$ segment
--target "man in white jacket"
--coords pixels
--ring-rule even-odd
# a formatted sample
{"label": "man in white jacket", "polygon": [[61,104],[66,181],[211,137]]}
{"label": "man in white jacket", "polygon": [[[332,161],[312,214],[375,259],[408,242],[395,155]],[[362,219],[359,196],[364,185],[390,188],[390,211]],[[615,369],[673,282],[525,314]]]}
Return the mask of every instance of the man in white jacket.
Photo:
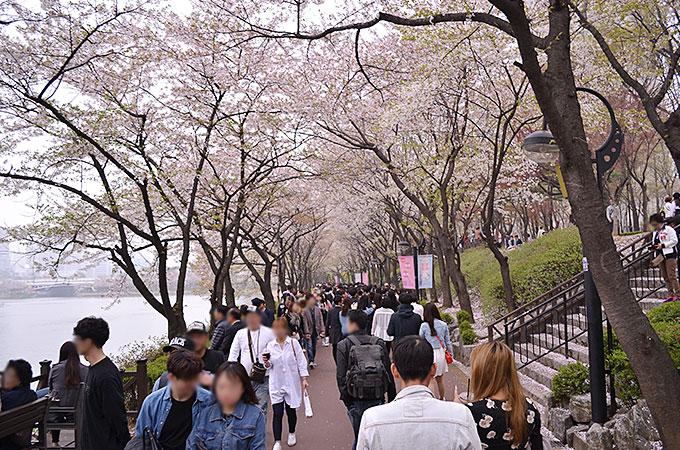
{"label": "man in white jacket", "polygon": [[428,387],[436,371],[432,346],[424,339],[417,336],[409,336],[402,339],[394,348],[392,370],[394,377],[401,379],[403,388],[393,402],[368,409],[364,414],[361,423],[356,450],[400,450],[423,449],[482,450],[481,444],[471,412],[462,404],[437,400]]}
{"label": "man in white jacket", "polygon": [[656,251],[656,256],[663,255],[663,260],[658,266],[665,281],[668,292],[668,296],[665,302],[678,301],[680,296],[680,285],[677,275],[677,256],[676,246],[678,242],[677,234],[672,226],[665,224],[663,217],[659,214],[653,214],[650,218],[650,223],[654,229],[653,240],[652,244]]}

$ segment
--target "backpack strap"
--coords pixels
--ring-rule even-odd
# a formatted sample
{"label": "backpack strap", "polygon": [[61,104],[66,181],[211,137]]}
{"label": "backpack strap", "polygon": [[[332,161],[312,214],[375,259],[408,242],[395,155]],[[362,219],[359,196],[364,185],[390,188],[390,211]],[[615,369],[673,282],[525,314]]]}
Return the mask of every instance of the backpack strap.
{"label": "backpack strap", "polygon": [[349,334],[348,339],[353,345],[362,345],[361,342],[356,335],[350,335]]}

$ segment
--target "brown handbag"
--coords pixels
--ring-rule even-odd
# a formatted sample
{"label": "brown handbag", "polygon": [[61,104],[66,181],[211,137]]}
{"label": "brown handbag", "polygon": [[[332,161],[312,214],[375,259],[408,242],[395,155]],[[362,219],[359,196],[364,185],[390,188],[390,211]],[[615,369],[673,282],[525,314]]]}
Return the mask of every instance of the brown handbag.
{"label": "brown handbag", "polygon": [[651,264],[650,262],[651,267],[657,267],[664,261],[664,257],[663,252],[652,259]]}

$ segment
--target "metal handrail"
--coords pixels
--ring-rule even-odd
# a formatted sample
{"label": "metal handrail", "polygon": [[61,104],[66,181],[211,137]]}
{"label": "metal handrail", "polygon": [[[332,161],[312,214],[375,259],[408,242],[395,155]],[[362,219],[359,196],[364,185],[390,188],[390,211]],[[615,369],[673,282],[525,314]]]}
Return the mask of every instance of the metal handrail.
{"label": "metal handrail", "polygon": [[[497,327],[502,324],[504,329],[507,322],[532,309],[539,307],[549,300],[551,300],[560,293],[576,285],[581,285],[583,281],[583,272],[580,272],[571,278],[559,284],[512,311],[506,314],[487,326],[488,330],[488,338],[489,342],[502,338],[504,333]],[[643,246],[635,247],[639,244],[647,242],[651,237],[653,233],[643,233],[642,236],[618,250],[618,252],[623,262],[638,251]]]}
{"label": "metal handrail", "polygon": [[[569,343],[579,338],[587,332],[587,321],[578,313],[580,308],[586,304],[581,282],[561,292],[531,309],[505,322],[504,327],[504,340],[519,357],[519,369],[563,347],[565,356],[570,357]],[[655,271],[651,273],[647,263],[652,259],[654,252],[645,247],[632,248],[632,251],[621,258],[624,263],[623,269],[628,276],[638,302],[660,290],[664,284]],[[557,333],[546,333],[547,328],[558,327]]]}

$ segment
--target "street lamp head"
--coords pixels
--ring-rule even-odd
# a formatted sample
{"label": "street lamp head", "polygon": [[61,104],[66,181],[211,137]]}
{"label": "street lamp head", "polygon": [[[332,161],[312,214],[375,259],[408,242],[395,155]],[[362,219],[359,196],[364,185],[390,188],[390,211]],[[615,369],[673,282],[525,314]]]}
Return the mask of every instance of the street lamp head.
{"label": "street lamp head", "polygon": [[552,134],[549,130],[545,129],[536,131],[527,136],[522,143],[522,148],[527,158],[540,165],[550,165],[558,161],[559,155],[559,148],[556,143]]}
{"label": "street lamp head", "polygon": [[397,243],[397,248],[398,246],[399,252],[403,255],[405,255],[407,253],[411,246],[409,242],[405,241],[401,241]]}

